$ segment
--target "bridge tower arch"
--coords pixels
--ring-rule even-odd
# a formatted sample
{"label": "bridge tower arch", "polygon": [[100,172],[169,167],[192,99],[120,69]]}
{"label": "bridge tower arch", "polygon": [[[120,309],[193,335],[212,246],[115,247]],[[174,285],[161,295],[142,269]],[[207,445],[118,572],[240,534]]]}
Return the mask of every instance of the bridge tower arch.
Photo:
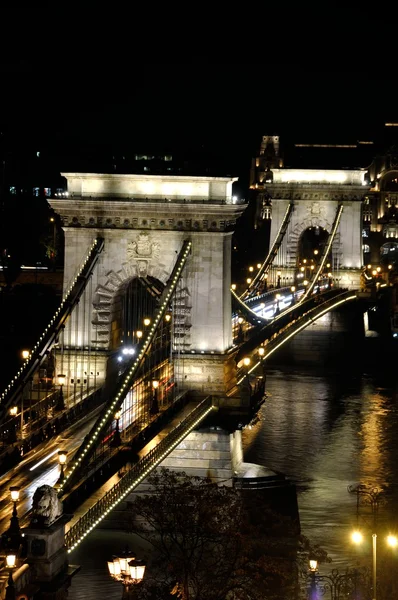
{"label": "bridge tower arch", "polygon": [[178,314],[174,327],[174,349],[183,358],[185,385],[203,392],[223,393],[226,389],[227,353],[232,344],[230,278],[231,266],[231,240],[236,221],[244,211],[245,204],[236,202],[231,194],[235,177],[203,177],[75,173],[63,173],[68,185],[68,197],[49,199],[51,206],[61,217],[65,238],[64,290],[73,278],[87,250],[96,236],[104,238],[104,249],[98,261],[92,293],[84,295],[80,302],[91,321],[91,328],[74,323],[72,317],[66,324],[65,335],[71,352],[79,359],[79,354],[85,347],[98,354],[98,373],[104,378],[106,361],[112,346],[112,326],[113,316],[120,291],[134,278],[166,284],[185,240],[189,239],[192,243],[191,255],[185,266],[174,301]]}
{"label": "bridge tower arch", "polygon": [[363,263],[362,236],[362,201],[369,188],[366,181],[366,170],[362,169],[323,170],[307,169],[273,168],[272,177],[263,183],[265,192],[272,202],[272,219],[270,237],[271,243],[277,236],[289,203],[294,203],[294,209],[280,249],[273,263],[273,268],[279,270],[286,281],[293,281],[295,277],[299,252],[300,239],[306,229],[318,227],[330,232],[339,206],[343,204],[343,213],[332,246],[335,274],[341,286],[356,289],[360,287],[360,274]]}

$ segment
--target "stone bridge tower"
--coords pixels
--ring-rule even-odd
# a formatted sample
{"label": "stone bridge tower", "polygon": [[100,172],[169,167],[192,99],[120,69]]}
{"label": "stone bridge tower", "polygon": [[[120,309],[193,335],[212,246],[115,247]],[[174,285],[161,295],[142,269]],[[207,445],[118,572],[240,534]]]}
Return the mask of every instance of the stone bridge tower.
{"label": "stone bridge tower", "polygon": [[184,355],[184,377],[189,380],[190,388],[211,393],[223,393],[225,389],[226,354],[232,343],[230,282],[231,260],[231,239],[237,218],[243,213],[246,205],[237,203],[232,195],[232,186],[236,179],[229,177],[201,177],[116,174],[64,173],[68,186],[68,197],[50,199],[50,205],[61,217],[65,238],[65,261],[64,290],[73,278],[94,239],[99,236],[105,239],[104,249],[97,264],[91,293],[84,293],[79,305],[85,316],[69,320],[64,335],[64,342],[80,365],[81,378],[85,372],[83,354],[89,352],[97,356],[96,373],[100,381],[104,378],[106,358],[111,348],[112,325],[117,299],[126,283],[137,277],[150,277],[166,284],[185,239],[192,240],[192,251],[183,273],[183,286],[176,301],[181,307],[179,320],[174,326],[178,334],[174,348]]}
{"label": "stone bridge tower", "polygon": [[272,202],[271,242],[276,237],[289,204],[294,202],[294,209],[281,248],[274,261],[273,267],[281,272],[282,277],[288,285],[293,282],[300,259],[305,257],[301,248],[304,233],[313,230],[326,236],[331,232],[338,205],[343,204],[343,212],[332,246],[332,263],[330,268],[341,286],[356,289],[360,287],[360,274],[363,263],[362,232],[362,200],[369,189],[365,169],[350,170],[346,169],[335,170],[273,168],[267,175],[262,184],[265,192]]}

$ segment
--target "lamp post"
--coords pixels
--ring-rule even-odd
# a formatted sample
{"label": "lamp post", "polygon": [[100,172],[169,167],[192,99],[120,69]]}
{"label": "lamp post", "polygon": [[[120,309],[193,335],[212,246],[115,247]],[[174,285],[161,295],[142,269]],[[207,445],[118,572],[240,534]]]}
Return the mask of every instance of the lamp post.
{"label": "lamp post", "polygon": [[19,520],[17,510],[17,503],[19,499],[20,488],[16,486],[11,486],[10,491],[11,499],[13,503],[12,515],[10,519],[10,525],[5,535],[5,545],[8,550],[17,552],[21,543],[21,533],[19,524]]}
{"label": "lamp post", "polygon": [[6,555],[6,565],[9,570],[8,584],[6,589],[5,600],[16,600],[16,595],[14,583],[12,575],[12,572],[16,565],[16,554],[10,554],[12,553]]}
{"label": "lamp post", "polygon": [[153,394],[151,407],[150,412],[151,415],[156,415],[159,411],[158,399],[158,395],[159,381],[157,380],[153,380],[152,383]]}
{"label": "lamp post", "polygon": [[[383,492],[383,490],[376,487],[370,488],[363,484],[359,484],[354,486],[348,486],[349,493],[356,493],[357,497],[357,522],[358,524],[360,502],[361,496],[369,505],[370,503],[373,518],[372,529],[373,527],[372,540],[372,599],[376,600],[377,596],[377,535],[376,531],[377,527],[378,511],[380,503],[380,497]],[[361,544],[363,540],[363,534],[358,530],[352,533],[351,538],[355,544]],[[387,544],[392,547],[397,546],[398,540],[395,536],[389,535],[387,538]]]}
{"label": "lamp post", "polygon": [[112,441],[111,445],[116,448],[120,446],[121,444],[121,439],[119,423],[121,415],[121,411],[117,411],[114,416],[116,421],[115,432]]}
{"label": "lamp post", "polygon": [[[373,532],[372,537],[372,600],[377,600],[377,534]],[[359,531],[354,531],[351,536],[352,541],[357,544],[361,544],[363,540],[363,534]],[[396,547],[398,544],[398,539],[392,535],[388,535],[386,539],[387,543],[390,547]]]}
{"label": "lamp post", "polygon": [[12,419],[10,423],[10,427],[8,439],[8,443],[12,444],[16,442],[17,438],[16,429],[16,424],[14,418],[17,414],[18,409],[17,406],[14,406],[9,409],[9,413],[12,418]]}
{"label": "lamp post", "polygon": [[62,484],[65,476],[64,470],[67,458],[67,452],[62,450],[58,451],[58,459],[60,467],[60,472],[59,483]]}
{"label": "lamp post", "polygon": [[146,566],[143,561],[136,558],[134,556],[127,548],[120,556],[114,556],[112,561],[108,561],[108,568],[110,576],[116,581],[121,582],[123,586],[122,600],[132,600],[137,593],[139,584],[142,582],[145,572]]}
{"label": "lamp post", "polygon": [[317,566],[317,560],[310,559],[309,562],[309,577],[310,579],[308,600],[318,600],[327,594],[330,600],[337,600],[351,598],[356,600],[359,588],[366,589],[367,577],[368,573],[366,569],[348,569],[341,574],[337,569],[333,569],[329,575],[320,575]]}
{"label": "lamp post", "polygon": [[63,385],[65,384],[66,376],[65,374],[59,374],[57,378],[58,378],[58,383],[60,387],[60,389],[56,410],[64,410],[65,408],[64,398],[63,391]]}

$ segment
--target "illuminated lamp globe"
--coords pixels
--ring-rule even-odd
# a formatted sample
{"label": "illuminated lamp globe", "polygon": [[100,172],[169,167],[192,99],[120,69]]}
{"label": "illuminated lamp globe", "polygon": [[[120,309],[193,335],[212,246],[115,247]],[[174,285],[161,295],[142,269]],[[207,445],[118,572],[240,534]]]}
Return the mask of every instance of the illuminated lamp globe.
{"label": "illuminated lamp globe", "polygon": [[246,357],[243,359],[243,363],[245,366],[249,366],[251,361],[252,360],[248,357]]}
{"label": "illuminated lamp globe", "polygon": [[352,541],[356,544],[358,544],[362,543],[363,539],[362,533],[358,531],[354,531],[351,536]]}

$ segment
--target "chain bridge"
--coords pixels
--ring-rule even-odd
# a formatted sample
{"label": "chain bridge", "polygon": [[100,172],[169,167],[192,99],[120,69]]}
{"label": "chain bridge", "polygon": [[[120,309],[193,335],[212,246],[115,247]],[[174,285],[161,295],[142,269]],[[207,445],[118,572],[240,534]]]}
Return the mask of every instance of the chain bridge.
{"label": "chain bridge", "polygon": [[[154,467],[164,464],[233,483],[241,458],[239,427],[250,420],[264,397],[266,360],[307,327],[348,304],[356,304],[363,313],[377,302],[386,285],[369,290],[363,280],[361,238],[361,204],[364,185],[363,171],[306,172],[305,176],[288,169],[275,169],[266,191],[273,194],[273,213],[270,250],[251,278],[231,284],[231,241],[234,230],[247,205],[232,196],[234,178],[66,173],[69,196],[48,201],[62,220],[65,237],[64,291],[62,301],[19,371],[0,396],[0,416],[2,423],[3,489],[18,479],[27,490],[19,508],[28,520],[31,495],[40,481],[55,485],[68,511],[74,513],[66,538],[69,553],[141,483]],[[201,450],[198,437],[202,431],[223,448],[211,458]],[[67,465],[60,475],[55,460],[59,451],[67,452]],[[220,432],[226,419],[232,424],[224,441]]]}

